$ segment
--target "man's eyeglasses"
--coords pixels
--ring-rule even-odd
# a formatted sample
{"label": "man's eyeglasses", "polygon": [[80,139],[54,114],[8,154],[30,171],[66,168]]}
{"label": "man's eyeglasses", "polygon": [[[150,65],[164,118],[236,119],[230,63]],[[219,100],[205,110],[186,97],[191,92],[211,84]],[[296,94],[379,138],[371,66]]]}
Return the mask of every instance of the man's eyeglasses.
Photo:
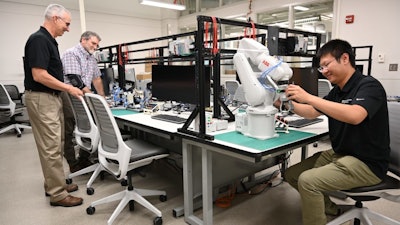
{"label": "man's eyeglasses", "polygon": [[70,22],[66,22],[62,17],[57,16],[57,18],[63,21],[68,28],[70,26]]}
{"label": "man's eyeglasses", "polygon": [[330,63],[331,63],[337,59],[334,59],[324,65],[321,66],[316,69],[321,73],[325,71],[325,68],[326,70]]}

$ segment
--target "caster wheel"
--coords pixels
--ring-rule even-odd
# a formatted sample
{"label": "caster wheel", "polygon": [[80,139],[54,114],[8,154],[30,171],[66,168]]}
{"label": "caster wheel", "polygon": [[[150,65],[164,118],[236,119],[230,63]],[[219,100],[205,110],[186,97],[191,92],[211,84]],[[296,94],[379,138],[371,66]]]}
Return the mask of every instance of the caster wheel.
{"label": "caster wheel", "polygon": [[95,207],[91,207],[91,206],[87,208],[86,211],[88,215],[93,215],[95,212]]}
{"label": "caster wheel", "polygon": [[318,143],[313,143],[313,147],[318,147]]}
{"label": "caster wheel", "polygon": [[21,134],[17,134],[17,137],[20,138],[21,136]]}
{"label": "caster wheel", "polygon": [[165,195],[160,195],[159,198],[160,201],[163,202],[167,201],[167,196]]}
{"label": "caster wheel", "polygon": [[128,181],[124,179],[122,180],[121,181],[121,186],[127,186],[128,185]]}
{"label": "caster wheel", "polygon": [[24,130],[24,128],[20,128],[20,131],[23,132]]}
{"label": "caster wheel", "polygon": [[72,179],[68,178],[67,180],[66,178],[66,184],[72,184]]}
{"label": "caster wheel", "polygon": [[87,189],[87,194],[89,195],[93,195],[94,193],[94,188],[90,187],[88,188]]}
{"label": "caster wheel", "polygon": [[154,225],[162,225],[162,218],[160,217],[156,217],[153,222]]}
{"label": "caster wheel", "polygon": [[132,200],[130,200],[129,203],[129,209],[130,211],[134,211],[135,206],[135,202]]}

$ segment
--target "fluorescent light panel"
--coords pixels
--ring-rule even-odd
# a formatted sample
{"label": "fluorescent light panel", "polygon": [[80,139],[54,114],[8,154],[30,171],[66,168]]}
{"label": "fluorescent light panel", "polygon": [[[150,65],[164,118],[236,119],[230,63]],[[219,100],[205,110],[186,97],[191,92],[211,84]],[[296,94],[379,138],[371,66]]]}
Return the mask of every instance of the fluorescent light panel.
{"label": "fluorescent light panel", "polygon": [[185,10],[187,6],[179,4],[175,4],[163,2],[152,0],[139,0],[139,3],[145,5],[158,7],[171,9],[178,10]]}
{"label": "fluorescent light panel", "polygon": [[309,9],[309,8],[302,6],[294,6],[295,11],[296,10],[303,11],[308,11]]}

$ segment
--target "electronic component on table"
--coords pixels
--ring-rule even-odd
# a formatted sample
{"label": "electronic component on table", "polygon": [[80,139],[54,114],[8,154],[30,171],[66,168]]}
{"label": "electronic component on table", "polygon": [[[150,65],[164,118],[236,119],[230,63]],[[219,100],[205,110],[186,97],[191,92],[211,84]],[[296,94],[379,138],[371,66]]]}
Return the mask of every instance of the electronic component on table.
{"label": "electronic component on table", "polygon": [[287,120],[289,127],[300,128],[317,123],[321,122],[324,120],[320,118],[309,119],[303,118],[299,118],[301,119],[297,119],[288,121]]}
{"label": "electronic component on table", "polygon": [[158,111],[159,109],[157,104],[148,104],[143,108],[143,112],[146,113],[151,114]]}
{"label": "electronic component on table", "polygon": [[164,121],[178,124],[185,123],[187,119],[178,116],[166,114],[156,114],[151,116],[152,119],[155,119]]}
{"label": "electronic component on table", "polygon": [[143,112],[143,108],[140,107],[140,105],[133,105],[131,104],[127,106],[126,109],[129,110],[139,112]]}

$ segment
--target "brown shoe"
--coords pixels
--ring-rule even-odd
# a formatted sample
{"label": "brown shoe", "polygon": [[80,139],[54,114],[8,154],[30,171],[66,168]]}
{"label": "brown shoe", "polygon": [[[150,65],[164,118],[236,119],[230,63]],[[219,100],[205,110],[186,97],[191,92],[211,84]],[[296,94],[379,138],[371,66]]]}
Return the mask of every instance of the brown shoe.
{"label": "brown shoe", "polygon": [[52,206],[56,206],[71,207],[81,205],[83,203],[83,199],[79,197],[76,197],[69,195],[68,196],[61,200],[56,202],[50,202],[51,207]]}
{"label": "brown shoe", "polygon": [[72,184],[68,184],[65,188],[65,190],[69,193],[73,192],[78,190],[78,185],[73,183]]}
{"label": "brown shoe", "polygon": [[[78,185],[76,184],[68,184],[65,188],[65,190],[69,193],[73,192],[78,190]],[[49,195],[46,191],[45,194],[45,196],[49,197],[50,195],[50,193]]]}

